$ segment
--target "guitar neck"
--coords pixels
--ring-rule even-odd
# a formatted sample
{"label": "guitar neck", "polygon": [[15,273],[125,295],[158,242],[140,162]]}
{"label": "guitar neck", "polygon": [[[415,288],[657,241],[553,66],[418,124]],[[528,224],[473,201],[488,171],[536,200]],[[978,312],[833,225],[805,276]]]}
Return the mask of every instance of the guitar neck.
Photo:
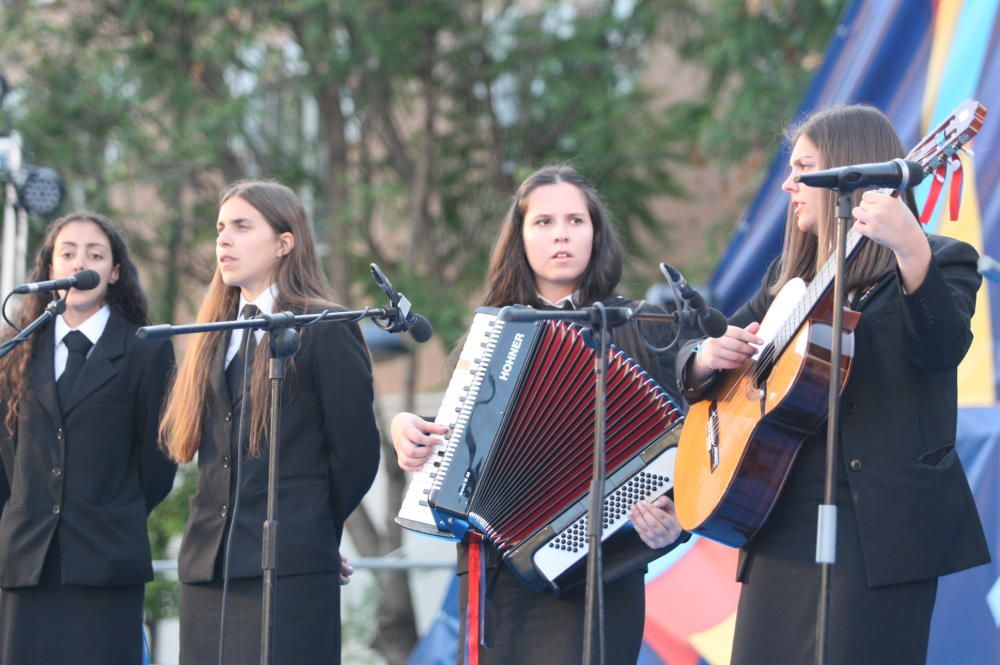
{"label": "guitar neck", "polygon": [[[988,109],[975,100],[968,100],[955,109],[941,124],[930,132],[912,149],[905,159],[919,163],[926,173],[936,173],[940,177],[949,162],[958,159],[957,154],[981,129]],[[782,352],[824,297],[829,293],[834,281],[836,257],[831,255],[808,286],[806,292],[775,334],[771,344],[777,352]],[[852,229],[848,230],[846,239],[845,268],[849,265],[866,239]],[[896,191],[891,194],[899,197],[900,192]]]}
{"label": "guitar neck", "polygon": [[[833,285],[836,271],[836,255],[832,254],[826,261],[809,285],[804,295],[777,332],[772,342],[777,351],[782,352],[821,301],[830,291]],[[866,238],[852,229],[847,231],[845,250],[845,271],[864,243]]]}

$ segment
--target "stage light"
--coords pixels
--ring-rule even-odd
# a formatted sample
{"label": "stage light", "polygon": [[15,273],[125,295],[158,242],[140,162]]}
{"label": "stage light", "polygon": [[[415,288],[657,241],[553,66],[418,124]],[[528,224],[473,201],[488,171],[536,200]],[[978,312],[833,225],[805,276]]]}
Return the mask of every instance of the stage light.
{"label": "stage light", "polygon": [[23,179],[17,178],[20,182],[16,185],[19,204],[25,208],[28,212],[43,217],[50,217],[60,208],[64,195],[64,186],[57,172],[51,168],[27,165],[23,172]]}

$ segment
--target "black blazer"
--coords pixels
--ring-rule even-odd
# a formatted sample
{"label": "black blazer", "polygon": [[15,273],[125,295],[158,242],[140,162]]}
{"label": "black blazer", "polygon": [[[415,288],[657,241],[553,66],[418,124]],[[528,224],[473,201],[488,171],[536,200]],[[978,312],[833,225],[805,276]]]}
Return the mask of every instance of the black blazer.
{"label": "black blazer", "polygon": [[[279,537],[277,572],[282,575],[340,570],[339,543],[345,521],[373,483],[380,457],[380,437],[374,417],[372,375],[369,357],[356,324],[322,323],[302,330],[302,345],[286,375],[281,397],[278,511]],[[235,497],[236,469],[229,442],[239,419],[241,397],[230,398],[223,373],[225,341],[217,350],[211,374],[198,457],[198,485],[190,503],[190,513],[179,556],[179,577],[183,583],[212,581]],[[266,512],[269,445],[265,442],[261,457],[247,457],[245,438],[238,513],[235,521],[230,558],[230,578],[245,578],[261,576],[262,527]]]}
{"label": "black blazer", "polygon": [[98,586],[146,583],[153,577],[146,522],[148,513],[171,491],[176,466],[159,451],[157,440],[158,419],[175,356],[169,340],[139,340],[134,333],[137,327],[112,312],[104,331],[82,369],[67,404],[60,409],[54,381],[54,336],[51,322],[37,332],[29,370],[28,387],[21,404],[16,434],[13,439],[0,426],[0,489],[5,499],[0,520],[0,587],[32,586],[37,584],[51,540],[58,533],[63,583]]}
{"label": "black blazer", "polygon": [[[854,366],[841,398],[840,447],[857,519],[868,584],[872,587],[934,578],[990,561],[990,556],[972,493],[955,450],[957,399],[956,369],[973,341],[970,324],[981,279],[976,269],[977,252],[968,244],[943,237],[929,236],[933,257],[924,283],[912,294],[904,293],[897,270],[890,273],[865,294],[856,295],[852,307],[863,312],[854,336]],[[729,319],[731,325],[744,326],[762,318],[772,300],[766,289],[777,274],[776,261],[755,296]],[[693,352],[694,343],[686,345],[678,355],[678,377],[689,401],[700,399],[706,390],[692,390],[684,384],[683,371]],[[741,554],[740,577],[744,571],[746,557]]]}

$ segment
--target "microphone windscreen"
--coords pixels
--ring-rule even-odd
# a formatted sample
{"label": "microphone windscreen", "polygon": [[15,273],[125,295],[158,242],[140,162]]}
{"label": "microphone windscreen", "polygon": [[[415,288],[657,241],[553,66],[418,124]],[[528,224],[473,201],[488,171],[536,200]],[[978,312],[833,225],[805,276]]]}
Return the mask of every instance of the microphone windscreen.
{"label": "microphone windscreen", "polygon": [[95,271],[90,269],[75,273],[76,282],[73,288],[80,290],[90,290],[96,288],[100,282],[100,275]]}
{"label": "microphone windscreen", "polygon": [[418,314],[412,314],[410,318],[413,318],[412,322],[408,321],[409,327],[409,333],[412,339],[419,343],[425,342],[432,337],[433,331],[431,324],[426,318]]}
{"label": "microphone windscreen", "polygon": [[726,332],[728,328],[728,323],[726,317],[718,310],[707,306],[699,315],[699,325],[702,331],[708,336],[714,338],[722,337]]}

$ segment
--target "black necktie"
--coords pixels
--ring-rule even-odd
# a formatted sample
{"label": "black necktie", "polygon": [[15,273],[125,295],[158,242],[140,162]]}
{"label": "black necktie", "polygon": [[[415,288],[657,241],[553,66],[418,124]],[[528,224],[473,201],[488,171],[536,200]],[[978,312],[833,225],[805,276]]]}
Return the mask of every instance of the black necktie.
{"label": "black necktie", "polygon": [[[242,334],[249,335],[249,350],[246,346],[246,337],[241,341],[237,353],[232,360],[226,370],[226,380],[232,402],[242,396],[244,369],[246,365],[246,358],[253,359],[257,343],[255,331],[250,329],[245,329]],[[258,312],[257,306],[252,304],[246,304],[242,311],[243,318],[248,319],[256,317]],[[246,348],[247,355],[243,355]]]}
{"label": "black necktie", "polygon": [[87,354],[92,346],[92,342],[82,333],[76,330],[72,330],[62,339],[68,350],[68,356],[65,368],[57,383],[57,391],[60,405],[64,407],[67,403],[72,388],[86,360]]}

